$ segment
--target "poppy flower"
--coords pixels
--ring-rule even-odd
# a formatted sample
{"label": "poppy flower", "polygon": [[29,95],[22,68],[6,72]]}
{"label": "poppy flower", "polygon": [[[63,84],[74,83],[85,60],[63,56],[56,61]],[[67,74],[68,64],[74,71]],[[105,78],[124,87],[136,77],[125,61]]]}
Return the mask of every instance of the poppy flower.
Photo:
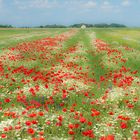
{"label": "poppy flower", "polygon": [[120,125],[120,126],[122,129],[126,129],[128,127],[126,123],[125,122],[121,122]]}
{"label": "poppy flower", "polygon": [[47,85],[46,83],[45,88],[48,89],[48,84]]}
{"label": "poppy flower", "polygon": [[44,135],[44,133],[45,132],[41,131],[40,130],[39,135],[43,136],[41,135]]}
{"label": "poppy flower", "polygon": [[76,133],[72,130],[69,130],[68,133],[70,135],[74,135]]}
{"label": "poppy flower", "polygon": [[32,124],[37,124],[39,122],[36,120],[32,120],[32,122],[31,120]]}
{"label": "poppy flower", "polygon": [[87,120],[83,117],[81,117],[80,120],[81,123],[85,123],[86,121]]}
{"label": "poppy flower", "polygon": [[7,135],[5,134],[1,134],[1,138],[3,139],[7,138]]}
{"label": "poppy flower", "polygon": [[31,121],[27,121],[24,123],[28,126],[29,126],[33,123]]}
{"label": "poppy flower", "polygon": [[139,134],[138,130],[136,130],[132,133],[136,135]]}
{"label": "poppy flower", "polygon": [[32,135],[36,134],[35,133],[35,130],[32,128],[28,128],[27,132]]}
{"label": "poppy flower", "polygon": [[114,135],[107,135],[109,136],[104,136],[99,139],[101,140],[115,140],[115,139]]}
{"label": "poppy flower", "polygon": [[44,112],[40,112],[42,111],[38,112],[39,117],[40,116],[44,116]]}
{"label": "poppy flower", "polygon": [[5,101],[5,103],[9,103],[11,101],[10,98],[6,98]]}
{"label": "poppy flower", "polygon": [[71,129],[74,129],[75,127],[75,125],[74,124],[70,124],[67,126]]}

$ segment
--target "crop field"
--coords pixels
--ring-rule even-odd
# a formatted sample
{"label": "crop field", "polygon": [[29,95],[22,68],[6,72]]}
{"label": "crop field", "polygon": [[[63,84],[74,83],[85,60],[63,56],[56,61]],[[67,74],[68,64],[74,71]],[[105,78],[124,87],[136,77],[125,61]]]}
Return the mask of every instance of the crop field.
{"label": "crop field", "polygon": [[120,29],[106,28],[99,29],[95,28],[81,29],[66,29],[0,29],[0,139],[11,140],[96,140],[140,140],[140,29],[118,28]]}

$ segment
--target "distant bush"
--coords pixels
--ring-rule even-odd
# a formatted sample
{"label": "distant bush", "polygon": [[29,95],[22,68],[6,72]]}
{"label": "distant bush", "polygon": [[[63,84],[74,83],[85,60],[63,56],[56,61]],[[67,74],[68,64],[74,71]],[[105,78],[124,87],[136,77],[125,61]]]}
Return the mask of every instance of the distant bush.
{"label": "distant bush", "polygon": [[93,24],[89,24],[82,23],[78,24],[71,25],[68,27],[77,28],[81,28],[82,25],[84,25],[88,28],[93,27]]}
{"label": "distant bush", "polygon": [[121,24],[120,24],[113,23],[108,26],[112,27],[127,27],[125,25]]}
{"label": "distant bush", "polygon": [[59,25],[53,24],[55,25],[48,25],[42,26],[44,25],[39,26],[39,28],[66,28],[68,27],[63,25]]}
{"label": "distant bush", "polygon": [[94,27],[101,28],[108,28],[109,26],[109,25],[105,23],[100,23],[102,24],[95,24]]}
{"label": "distant bush", "polygon": [[13,26],[11,25],[0,25],[0,28],[13,28]]}

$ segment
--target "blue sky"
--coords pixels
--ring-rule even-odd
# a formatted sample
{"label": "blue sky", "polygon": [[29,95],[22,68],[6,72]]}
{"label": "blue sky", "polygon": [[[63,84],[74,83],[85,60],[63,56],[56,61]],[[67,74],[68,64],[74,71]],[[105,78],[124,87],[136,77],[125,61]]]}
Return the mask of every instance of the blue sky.
{"label": "blue sky", "polygon": [[76,23],[90,23],[94,24],[97,23],[120,23],[125,24],[129,26],[140,26],[140,0],[0,0],[0,24],[11,24],[15,26],[34,26],[38,25],[55,24],[63,24],[68,25]]}

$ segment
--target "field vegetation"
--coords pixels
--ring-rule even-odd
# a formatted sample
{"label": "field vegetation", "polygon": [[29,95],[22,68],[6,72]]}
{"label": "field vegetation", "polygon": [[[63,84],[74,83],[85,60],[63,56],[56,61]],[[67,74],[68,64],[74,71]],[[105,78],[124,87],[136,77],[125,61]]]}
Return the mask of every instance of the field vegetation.
{"label": "field vegetation", "polygon": [[13,140],[88,140],[92,139],[99,140],[140,140],[140,54],[140,37],[139,39],[140,29],[119,28],[100,28],[102,29],[94,28],[83,29],[69,28],[63,28],[59,29],[0,29],[0,139]]}

